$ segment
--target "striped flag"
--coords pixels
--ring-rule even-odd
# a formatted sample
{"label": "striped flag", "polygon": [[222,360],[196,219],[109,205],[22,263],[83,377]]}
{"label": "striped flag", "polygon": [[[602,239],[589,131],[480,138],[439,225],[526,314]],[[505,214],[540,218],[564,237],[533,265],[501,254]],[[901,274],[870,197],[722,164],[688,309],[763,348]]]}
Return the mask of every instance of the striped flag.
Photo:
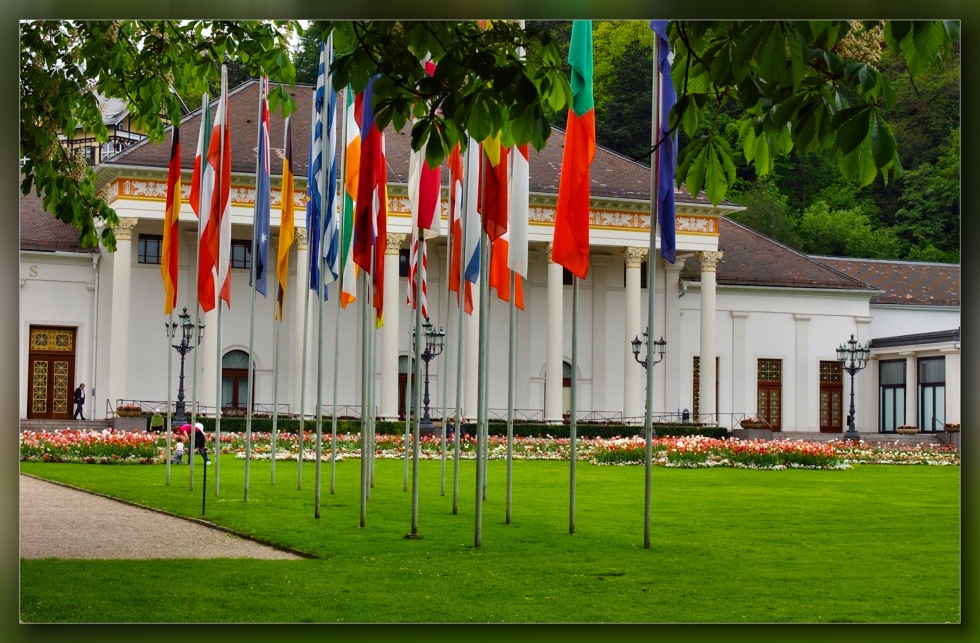
{"label": "striped flag", "polygon": [[494,138],[485,140],[482,145],[483,151],[483,164],[480,176],[479,210],[483,218],[483,227],[491,241],[496,239],[506,232],[507,228],[508,182],[508,149],[501,146],[499,134]]}
{"label": "striped flag", "polygon": [[[321,96],[321,81],[318,77],[317,92],[317,102],[321,111],[321,120],[326,127],[323,133],[324,179],[325,183],[321,185],[321,196],[323,200],[324,234],[323,247],[326,274],[322,275],[325,284],[338,280],[340,276],[340,253],[339,220],[337,210],[337,153],[336,92],[333,87],[331,68],[334,59],[333,36],[331,32],[321,53],[322,90],[325,94]],[[324,285],[324,297],[328,293]]]}
{"label": "striped flag", "polygon": [[282,321],[284,310],[284,303],[289,272],[289,255],[290,249],[295,239],[294,202],[294,184],[292,150],[292,125],[290,117],[286,117],[285,124],[284,156],[283,163],[281,198],[281,214],[279,234],[277,273],[278,285],[275,312],[275,319]]}
{"label": "striped flag", "polygon": [[[412,215],[413,228],[422,228],[424,237],[428,239],[441,235],[441,211],[440,204],[441,182],[441,165],[431,169],[425,161],[424,149],[416,151],[411,150],[409,165],[408,192]],[[436,66],[431,60],[426,60],[424,64],[426,72],[430,77],[434,74]]]}
{"label": "striped flag", "polygon": [[676,94],[671,75],[671,63],[672,57],[666,35],[667,21],[649,21],[658,43],[658,69],[660,74],[659,123],[655,124],[658,140],[662,140],[658,148],[656,157],[657,215],[660,226],[661,248],[661,256],[674,264],[676,256],[674,187],[676,163],[676,136],[666,137],[669,130],[669,114],[676,101]]}
{"label": "striped flag", "polygon": [[[210,108],[207,93],[202,98],[201,125],[193,168],[192,181],[190,191],[190,203],[193,210],[198,217],[202,216],[201,210],[204,209],[205,221],[207,217],[207,208],[201,208],[201,203],[210,203],[210,184],[206,186],[208,192],[202,191],[202,174],[204,170],[212,125],[211,120]],[[199,225],[199,237],[201,228],[203,230],[203,225]]]}
{"label": "striped flag", "polygon": [[[411,248],[409,256],[409,265],[407,295],[407,303],[414,309],[416,305],[416,298],[419,263],[418,259],[420,242],[416,230],[412,235]],[[422,315],[428,319],[427,302],[427,249],[423,239],[421,252],[422,256],[421,267],[422,293],[420,298],[422,309]]]}
{"label": "striped flag", "polygon": [[[259,90],[260,116],[258,130],[255,213],[253,228],[253,246],[256,250],[256,255],[253,259],[256,291],[267,297],[267,281],[269,248],[271,204],[270,161],[268,92],[268,77],[262,77],[259,81]],[[252,285],[252,270],[249,274],[249,284]]]}
{"label": "striped flag", "polygon": [[169,315],[176,306],[178,279],[178,223],[181,200],[181,179],[179,131],[179,126],[174,126],[173,131],[172,148],[168,172],[168,181],[161,260],[161,272],[165,294],[164,309],[164,314]]}
{"label": "striped flag", "polygon": [[569,56],[571,71],[572,103],[568,111],[564,150],[559,185],[551,259],[582,279],[587,277],[589,262],[589,233],[590,179],[589,168],[595,153],[595,124],[592,85],[592,22],[585,20],[577,20],[573,22]]}
{"label": "striped flag", "polygon": [[342,236],[341,241],[341,259],[342,271],[340,303],[343,309],[355,300],[357,268],[354,262],[352,249],[353,237],[354,207],[358,186],[358,179],[360,159],[360,126],[361,112],[358,108],[362,104],[363,93],[356,96],[348,89],[344,124],[346,145]]}
{"label": "striped flag", "polygon": [[357,198],[355,204],[353,252],[355,263],[373,276],[374,286],[374,305],[378,313],[378,327],[383,324],[384,255],[387,245],[386,229],[387,207],[387,170],[385,158],[383,133],[376,128],[372,102],[375,77],[371,77],[363,94],[361,130],[361,151]]}
{"label": "striped flag", "polygon": [[474,140],[470,137],[467,151],[464,174],[466,187],[464,204],[466,219],[466,224],[462,234],[463,242],[464,265],[463,278],[470,283],[476,283],[479,278],[480,270],[480,223],[477,207],[479,182],[477,178],[479,176],[480,152],[479,147]]}
{"label": "striped flag", "polygon": [[309,273],[310,277],[309,288],[320,293],[321,278],[320,273],[321,244],[320,231],[322,211],[323,161],[323,147],[322,143],[323,133],[322,110],[323,109],[325,72],[325,44],[321,42],[316,91],[312,109],[312,127],[308,169],[307,231],[309,242]]}

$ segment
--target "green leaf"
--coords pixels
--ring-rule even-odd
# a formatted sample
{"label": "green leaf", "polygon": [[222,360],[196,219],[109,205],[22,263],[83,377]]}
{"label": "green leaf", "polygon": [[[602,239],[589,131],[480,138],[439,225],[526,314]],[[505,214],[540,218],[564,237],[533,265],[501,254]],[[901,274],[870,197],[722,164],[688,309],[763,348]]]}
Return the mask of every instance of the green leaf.
{"label": "green leaf", "polygon": [[872,154],[877,168],[884,168],[895,160],[895,157],[897,148],[895,139],[888,125],[877,110],[874,110],[872,120],[870,135],[870,141]]}
{"label": "green leaf", "polygon": [[759,70],[765,82],[774,84],[778,81],[787,64],[787,49],[785,37],[777,26],[772,28],[767,37],[762,43],[759,55]]}
{"label": "green leaf", "polygon": [[479,141],[481,141],[491,134],[492,125],[488,108],[484,100],[477,98],[473,103],[466,121],[466,129],[470,136]]}
{"label": "green leaf", "polygon": [[873,106],[863,104],[845,109],[834,116],[833,121],[833,126],[837,133],[838,146],[845,155],[849,153],[863,143],[867,138],[873,114]]}

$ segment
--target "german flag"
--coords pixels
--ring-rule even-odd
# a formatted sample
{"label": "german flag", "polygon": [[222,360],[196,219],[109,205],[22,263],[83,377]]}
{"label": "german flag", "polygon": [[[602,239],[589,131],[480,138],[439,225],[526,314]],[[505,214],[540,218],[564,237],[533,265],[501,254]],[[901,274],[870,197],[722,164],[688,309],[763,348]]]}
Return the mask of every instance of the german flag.
{"label": "german flag", "polygon": [[178,273],[178,245],[177,236],[181,197],[181,180],[179,127],[175,126],[173,130],[172,148],[168,171],[168,183],[162,245],[161,272],[165,294],[164,309],[164,314],[169,315],[176,306]]}

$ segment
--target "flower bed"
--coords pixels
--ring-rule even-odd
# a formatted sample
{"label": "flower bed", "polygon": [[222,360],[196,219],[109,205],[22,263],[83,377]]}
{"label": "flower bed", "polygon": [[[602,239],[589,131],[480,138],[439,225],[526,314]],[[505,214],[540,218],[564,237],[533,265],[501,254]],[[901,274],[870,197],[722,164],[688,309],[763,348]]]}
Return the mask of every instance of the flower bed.
{"label": "flower bed", "polygon": [[[960,465],[960,456],[956,448],[929,444],[880,446],[855,441],[808,442],[797,440],[752,440],[722,439],[694,436],[658,438],[652,441],[654,465],[668,467],[727,467],[777,470],[786,468],[841,469],[857,464]],[[165,461],[166,435],[105,431],[66,431],[54,433],[25,432],[21,437],[21,460],[36,461],[106,463],[160,463]],[[577,440],[577,458],[597,465],[635,466],[644,464],[645,439],[634,436],[625,438],[581,438]],[[514,459],[568,461],[571,443],[568,438],[515,438],[513,444]],[[379,435],[375,439],[375,457],[382,459],[404,458],[404,435]],[[299,441],[296,433],[280,432],[276,444],[276,460],[296,460],[299,455]],[[338,459],[360,457],[360,435],[355,433],[339,433],[336,438]],[[269,460],[272,455],[271,434],[253,431],[250,452],[252,460]],[[245,434],[222,432],[220,453],[245,458]],[[425,460],[442,458],[440,439],[434,436],[420,439],[420,457]],[[507,442],[505,436],[489,436],[488,457],[494,461],[507,458]],[[303,461],[315,460],[316,455],[316,433],[304,432]],[[474,459],[476,451],[475,436],[460,436],[461,459]],[[322,433],[321,455],[329,460],[331,442],[329,430]],[[447,457],[453,458],[453,443],[447,444]]]}

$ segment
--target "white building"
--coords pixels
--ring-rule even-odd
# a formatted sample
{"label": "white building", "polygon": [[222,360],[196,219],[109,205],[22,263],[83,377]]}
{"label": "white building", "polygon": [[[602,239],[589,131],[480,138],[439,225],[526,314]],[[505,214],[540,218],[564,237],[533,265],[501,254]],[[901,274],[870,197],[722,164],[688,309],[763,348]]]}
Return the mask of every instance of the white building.
{"label": "white building", "polygon": [[[929,421],[959,421],[959,266],[806,257],[724,217],[741,208],[727,201],[718,206],[677,190],[677,262],[672,265],[657,257],[653,337],[667,340],[666,358],[655,367],[655,414],[691,414],[729,427],[744,415],[763,414],[775,428],[788,432],[841,431],[851,384],[836,358],[836,348],[853,334],[861,343],[872,341],[872,362],[856,378],[857,427],[863,434],[894,430],[897,415],[882,412],[884,396],[895,399],[895,360],[904,360],[903,419],[918,418],[928,396]],[[21,199],[21,376],[20,417],[69,418],[71,391],[82,381],[90,392],[85,417],[107,417],[121,400],[161,402],[167,400],[167,359],[174,360],[172,389],[177,393],[178,359],[164,332],[163,293],[159,260],[170,140],[160,145],[139,143],[99,165],[100,187],[119,217],[116,253],[79,249],[75,232],[46,213],[32,195]],[[633,358],[629,342],[647,327],[646,250],[649,237],[649,169],[601,148],[592,166],[591,262],[588,278],[580,284],[578,417],[639,419],[643,411],[644,370]],[[518,313],[517,417],[560,422],[567,408],[571,355],[571,285],[561,266],[548,262],[564,132],[555,130],[546,149],[531,155],[530,273],[525,287],[526,311]],[[388,131],[389,205],[385,325],[377,334],[378,415],[397,418],[408,366],[412,316],[406,304],[405,269],[410,223],[407,190],[409,136]],[[247,268],[233,267],[232,309],[222,312],[221,348],[216,347],[217,314],[208,313],[203,344],[186,358],[188,396],[196,379],[198,403],[214,412],[221,363],[222,406],[244,407],[247,384],[250,296]],[[279,412],[299,412],[306,282],[305,187],[309,123],[294,117],[297,241],[291,256],[285,320],[280,328]],[[233,239],[249,246],[254,204],[257,83],[249,82],[231,92]],[[445,396],[451,409],[455,400],[457,310],[446,295],[446,239],[429,244],[428,305],[433,323],[448,330],[447,351],[430,365],[432,407],[439,416]],[[182,124],[183,195],[180,222],[178,307],[195,312],[197,220],[187,200],[201,114],[193,112]],[[360,412],[360,327],[356,305],[339,312],[340,335],[338,401],[350,415]],[[259,409],[273,404],[274,299],[257,298],[254,400]],[[492,298],[489,408],[500,416],[507,407],[508,303]],[[272,115],[273,231],[270,256],[274,256],[278,230],[283,121],[279,113]],[[332,403],[334,330],[338,312],[335,298],[324,305],[324,404]],[[885,285],[857,270],[870,262],[889,274],[901,269],[936,281],[927,288],[903,291],[908,279]],[[308,320],[306,413],[315,412],[316,299]],[[463,412],[476,416],[475,342],[467,341]],[[309,114],[313,88],[299,85],[294,91],[298,114]],[[466,321],[467,336],[475,337],[477,314]],[[889,337],[925,333],[933,339]]]}

